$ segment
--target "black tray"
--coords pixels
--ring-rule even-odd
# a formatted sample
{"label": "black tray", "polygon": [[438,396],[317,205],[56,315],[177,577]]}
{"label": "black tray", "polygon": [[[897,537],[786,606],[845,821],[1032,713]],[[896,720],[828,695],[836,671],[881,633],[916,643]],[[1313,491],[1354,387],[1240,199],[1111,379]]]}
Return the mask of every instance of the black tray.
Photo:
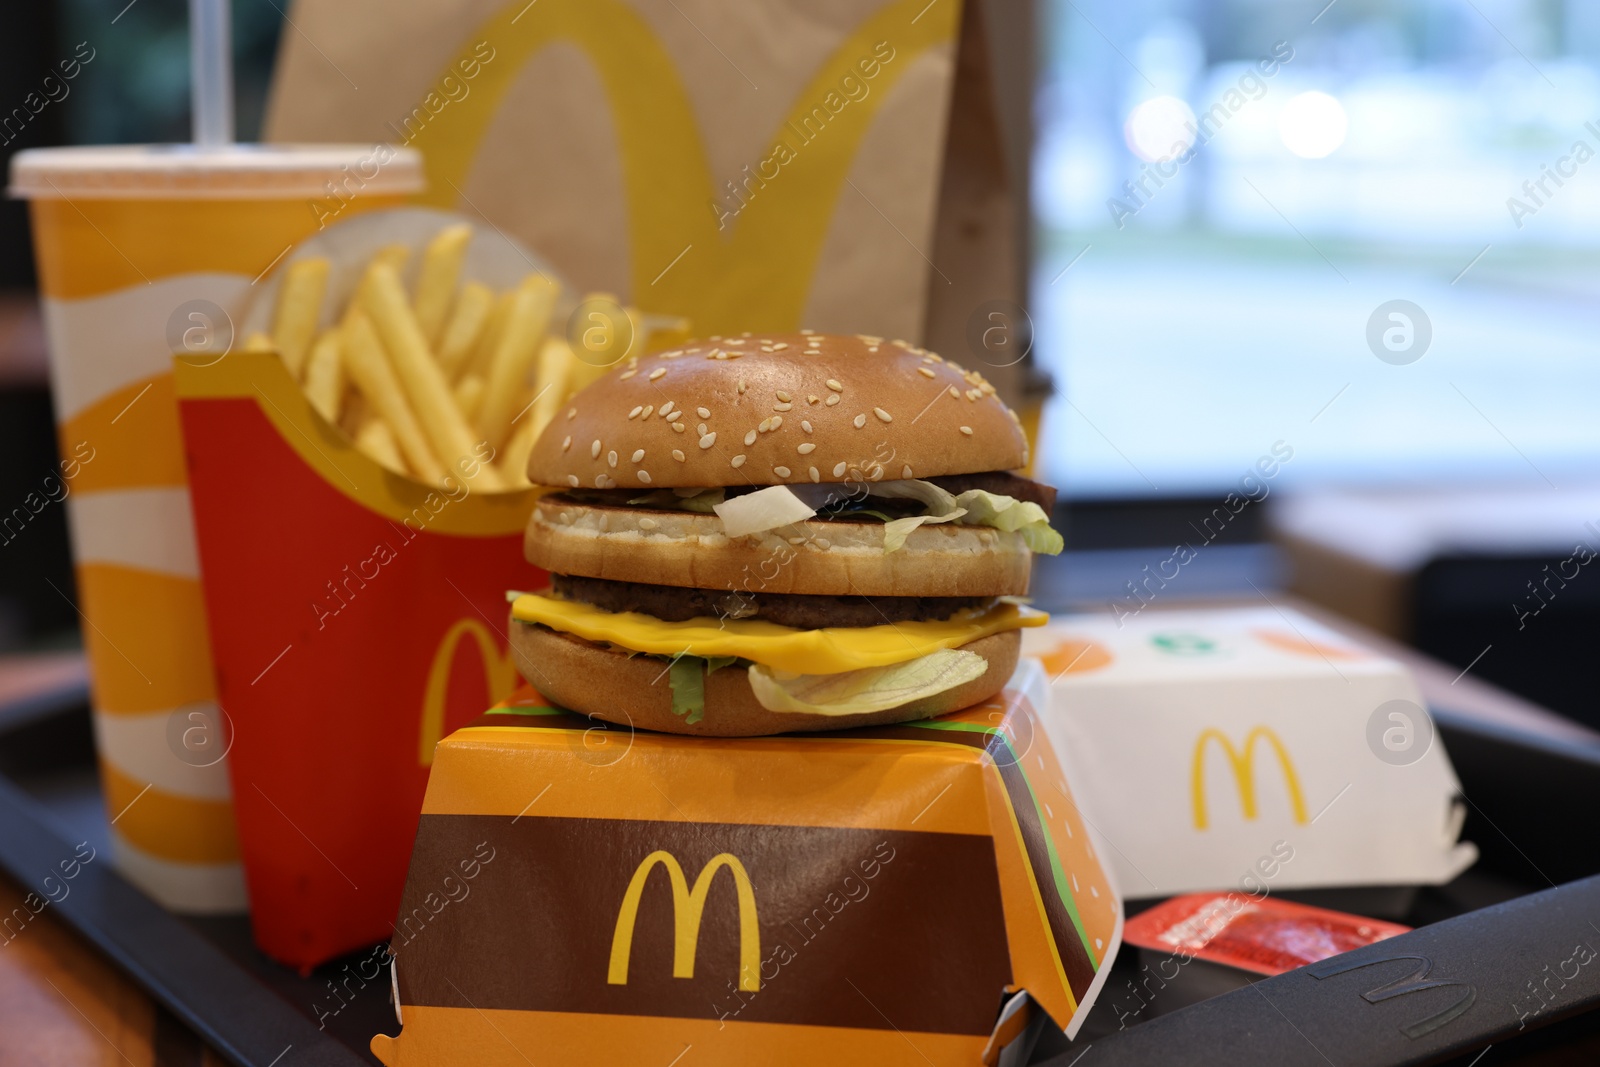
{"label": "black tray", "polygon": [[[240,1067],[350,1066],[377,1063],[366,1048],[373,1033],[398,1033],[387,981],[347,982],[371,950],[326,965],[303,977],[268,960],[253,947],[245,917],[180,918],[170,914],[119,877],[107,862],[84,865],[69,897],[48,909],[108,956],[171,1014],[156,1029],[167,1044],[202,1040]],[[1399,921],[1425,926],[1600,872],[1600,836],[1585,828],[1600,799],[1600,747],[1577,748],[1522,731],[1492,727],[1444,708],[1434,708],[1440,734],[1463,784],[1470,809],[1464,835],[1480,847],[1480,862],[1453,882],[1408,894]],[[109,848],[98,798],[87,709],[80,692],[19,708],[0,708],[0,869],[30,888],[84,838],[103,851]],[[1148,1036],[1173,1033],[1161,1057],[1172,1062],[1232,1062],[1228,1045],[1199,1043],[1192,1031],[1221,1025],[1223,1034],[1249,1032],[1252,1015],[1261,1027],[1283,1024],[1270,1003],[1236,1003],[1239,991],[1157,1019]],[[1570,1062],[1562,1057],[1595,1053],[1600,1013],[1588,1012],[1540,1031],[1498,1038],[1492,1060],[1483,1064]],[[1041,1040],[1034,1062],[1092,1067],[1147,1022],[1122,1033],[1104,995],[1075,1042]],[[1114,966],[1106,990],[1118,990],[1138,972],[1137,952],[1125,949]],[[1364,899],[1325,892],[1287,895],[1330,906],[1359,906]],[[1430,1060],[1381,1056],[1362,1063],[1412,1063]],[[1228,1006],[1221,1019],[1190,1015]]]}

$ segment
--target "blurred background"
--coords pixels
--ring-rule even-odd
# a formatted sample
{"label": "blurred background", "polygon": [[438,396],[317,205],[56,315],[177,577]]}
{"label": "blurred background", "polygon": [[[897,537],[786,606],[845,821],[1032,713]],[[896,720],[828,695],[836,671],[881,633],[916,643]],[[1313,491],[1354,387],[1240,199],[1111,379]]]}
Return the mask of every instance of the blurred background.
{"label": "blurred background", "polygon": [[[1040,573],[1039,599],[1118,614],[1147,602],[1297,594],[1593,723],[1580,663],[1600,622],[1600,585],[1574,557],[1580,544],[1600,552],[1600,493],[1588,489],[1600,450],[1600,362],[1593,358],[1600,256],[1600,3],[1564,0],[1040,0],[1032,165],[1034,358],[1058,389],[1046,409],[1038,473],[1064,489],[1069,553]],[[188,133],[186,5],[180,0],[64,0],[17,8],[0,39],[0,101],[24,100],[54,60],[86,43],[95,55],[61,100],[0,115],[0,162],[29,145],[186,140]],[[54,443],[24,206],[0,203],[0,601],[0,650],[73,645],[77,623],[62,507],[16,508],[55,468]],[[233,9],[240,139],[256,138],[286,4],[241,0]],[[1169,565],[1181,545],[1193,559]]]}

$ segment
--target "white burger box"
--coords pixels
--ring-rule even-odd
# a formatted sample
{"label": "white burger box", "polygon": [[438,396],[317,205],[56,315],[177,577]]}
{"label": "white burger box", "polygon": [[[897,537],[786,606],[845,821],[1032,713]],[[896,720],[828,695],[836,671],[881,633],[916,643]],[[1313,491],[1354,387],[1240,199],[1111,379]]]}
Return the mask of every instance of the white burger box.
{"label": "white burger box", "polygon": [[1465,814],[1459,783],[1408,669],[1297,612],[1269,607],[1196,611],[1153,611],[1136,616],[1057,615],[1047,627],[1024,631],[1024,652],[1041,660],[1052,682],[1045,730],[1067,766],[1084,815],[1102,837],[1124,897],[1139,898],[1212,890],[1264,891],[1429,885],[1448,881],[1478,858],[1475,845],[1458,841]]}

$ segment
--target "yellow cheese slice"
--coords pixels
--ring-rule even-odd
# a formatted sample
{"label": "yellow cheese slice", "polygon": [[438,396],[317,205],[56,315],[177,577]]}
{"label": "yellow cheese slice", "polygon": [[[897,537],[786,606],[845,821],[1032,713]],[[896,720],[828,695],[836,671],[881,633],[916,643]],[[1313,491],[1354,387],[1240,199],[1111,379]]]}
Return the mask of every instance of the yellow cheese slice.
{"label": "yellow cheese slice", "polygon": [[828,674],[899,663],[1005,631],[1044,625],[1049,615],[1033,609],[1003,602],[980,614],[960,614],[949,620],[904,622],[866,627],[802,630],[755,618],[731,620],[703,617],[671,623],[644,614],[608,612],[592,605],[535,594],[522,594],[512,602],[512,618],[520,622],[535,623],[594,642],[606,642],[632,651],[662,655],[733,656],[795,674]]}

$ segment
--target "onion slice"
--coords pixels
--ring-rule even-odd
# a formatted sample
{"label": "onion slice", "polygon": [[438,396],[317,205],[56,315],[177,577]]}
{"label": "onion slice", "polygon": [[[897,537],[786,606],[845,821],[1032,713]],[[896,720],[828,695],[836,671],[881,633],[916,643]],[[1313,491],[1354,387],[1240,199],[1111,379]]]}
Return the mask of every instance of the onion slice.
{"label": "onion slice", "polygon": [[817,511],[802,500],[785,485],[766,488],[730,499],[716,505],[712,508],[722,520],[725,533],[731,538],[762,532],[810,519]]}

